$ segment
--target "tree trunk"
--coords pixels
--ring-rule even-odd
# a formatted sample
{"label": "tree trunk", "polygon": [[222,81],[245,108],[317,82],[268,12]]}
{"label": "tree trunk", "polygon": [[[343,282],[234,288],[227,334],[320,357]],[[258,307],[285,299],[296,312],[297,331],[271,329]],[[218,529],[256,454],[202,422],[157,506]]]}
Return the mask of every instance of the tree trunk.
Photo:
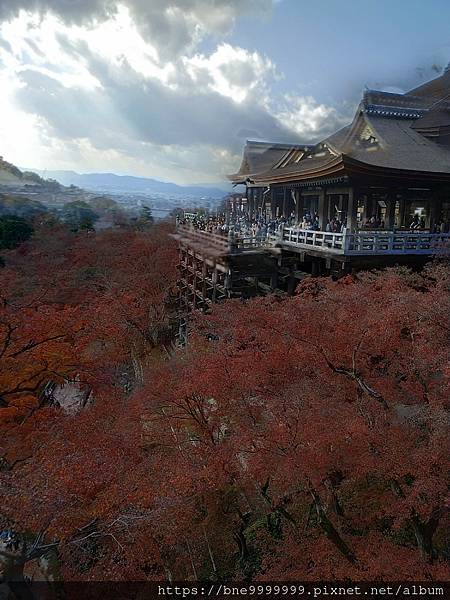
{"label": "tree trunk", "polygon": [[[414,509],[412,510],[411,517],[408,521],[410,522],[414,532],[419,550],[424,558],[432,562],[435,553],[433,545],[433,538],[439,523],[441,512],[438,506],[432,512],[428,521],[424,523],[422,522]],[[399,483],[394,479],[391,483],[391,489],[396,496],[400,498],[405,498],[404,493]]]}
{"label": "tree trunk", "polygon": [[414,511],[410,520],[416,539],[418,547],[423,557],[432,562],[435,553],[433,545],[433,537],[439,523],[439,510],[435,509],[427,522],[423,523]]}
{"label": "tree trunk", "polygon": [[243,532],[243,527],[240,527],[234,534],[234,538],[238,546],[239,552],[239,559],[242,561],[247,561],[249,553],[245,536]]}
{"label": "tree trunk", "polygon": [[354,554],[342,538],[325,512],[322,501],[318,493],[313,488],[310,491],[313,498],[319,525],[327,537],[346,559],[353,564],[356,562],[356,558]]}
{"label": "tree trunk", "polygon": [[24,576],[24,569],[25,563],[20,556],[19,560],[7,559],[4,564],[3,571],[3,575],[2,579],[9,588],[17,600],[36,600],[36,597]]}
{"label": "tree trunk", "polygon": [[325,479],[325,485],[329,493],[330,497],[330,506],[332,511],[339,516],[344,516],[343,510],[336,492],[335,486],[330,478]]}

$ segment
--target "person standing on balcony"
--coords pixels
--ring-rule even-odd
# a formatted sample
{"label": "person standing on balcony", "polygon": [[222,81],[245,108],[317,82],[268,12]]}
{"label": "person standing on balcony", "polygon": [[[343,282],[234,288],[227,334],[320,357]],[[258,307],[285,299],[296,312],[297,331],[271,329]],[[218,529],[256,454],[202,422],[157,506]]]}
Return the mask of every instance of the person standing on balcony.
{"label": "person standing on balcony", "polygon": [[416,215],[415,213],[412,221],[410,225],[410,229],[417,229],[420,227],[419,218],[417,214]]}

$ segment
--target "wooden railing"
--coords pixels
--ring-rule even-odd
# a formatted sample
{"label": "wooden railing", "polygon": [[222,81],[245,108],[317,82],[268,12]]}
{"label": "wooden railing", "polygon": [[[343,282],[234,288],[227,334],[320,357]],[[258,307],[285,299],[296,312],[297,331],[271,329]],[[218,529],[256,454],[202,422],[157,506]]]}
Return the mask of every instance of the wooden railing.
{"label": "wooden railing", "polygon": [[177,229],[177,236],[221,254],[248,251],[278,246],[320,250],[341,255],[384,255],[423,254],[428,255],[444,253],[450,254],[450,234],[422,232],[362,231],[354,233],[335,233],[300,229],[295,227],[286,227],[281,231],[263,236],[255,236],[237,233],[231,233],[227,235],[205,231],[186,225],[179,225]]}
{"label": "wooden railing", "polygon": [[227,253],[237,252],[275,246],[275,239],[268,236],[252,235],[237,233],[222,234],[201,230],[188,225],[179,225],[177,228],[177,235],[197,244],[214,249],[216,252]]}
{"label": "wooden railing", "polygon": [[370,255],[385,254],[389,255],[402,254],[437,254],[450,252],[450,233],[408,232],[378,231],[350,233],[332,233],[291,228],[284,228],[278,241],[279,245],[302,247],[306,249],[310,248],[323,249],[329,252],[347,255]]}
{"label": "wooden railing", "polygon": [[331,249],[335,251],[342,252],[344,248],[344,234],[300,229],[288,227],[283,229],[282,236],[280,240],[283,244],[296,246],[301,245],[310,248],[318,248]]}
{"label": "wooden railing", "polygon": [[450,234],[437,234],[422,232],[377,232],[375,233],[367,232],[346,235],[345,246],[345,253],[354,255],[377,254],[430,254],[447,253],[450,247]]}
{"label": "wooden railing", "polygon": [[205,247],[213,248],[217,252],[227,254],[230,250],[230,244],[227,236],[198,229],[188,225],[179,225],[177,228],[177,234],[182,238],[186,238],[190,241]]}
{"label": "wooden railing", "polygon": [[270,247],[274,247],[274,240],[267,235],[258,235],[254,236],[250,235],[242,235],[238,233],[230,236],[229,238],[231,247],[240,250],[247,250],[263,248]]}

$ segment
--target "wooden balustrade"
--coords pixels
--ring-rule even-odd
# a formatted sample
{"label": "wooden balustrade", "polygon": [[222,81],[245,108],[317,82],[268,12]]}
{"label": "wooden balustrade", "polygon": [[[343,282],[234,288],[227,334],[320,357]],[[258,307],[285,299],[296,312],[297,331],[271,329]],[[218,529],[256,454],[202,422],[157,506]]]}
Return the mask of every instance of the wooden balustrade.
{"label": "wooden balustrade", "polygon": [[291,245],[303,245],[307,247],[330,249],[342,251],[344,247],[344,234],[292,228],[283,228],[282,242]]}
{"label": "wooden balustrade", "polygon": [[198,229],[191,226],[183,225],[177,226],[177,233],[181,238],[186,238],[195,243],[198,243],[224,253],[229,253],[237,251],[249,250],[263,248],[270,246],[274,246],[274,238],[270,239],[269,236],[254,236],[238,233],[234,233],[227,235],[223,235],[216,233]]}
{"label": "wooden balustrade", "polygon": [[177,233],[180,237],[189,239],[191,241],[198,244],[209,247],[221,253],[228,253],[230,250],[230,244],[227,237],[219,234],[202,230],[186,225],[179,225],[177,228]]}
{"label": "wooden balustrade", "polygon": [[450,234],[419,232],[365,231],[354,233],[333,233],[292,228],[283,228],[282,239],[278,242],[282,245],[329,250],[335,253],[347,255],[405,254],[431,254],[448,253],[450,249]]}
{"label": "wooden balustrade", "polygon": [[286,227],[280,232],[263,236],[254,236],[236,233],[224,235],[197,229],[191,226],[181,225],[176,229],[179,236],[223,254],[261,249],[277,246],[321,250],[331,253],[347,255],[366,255],[437,254],[450,252],[450,234],[422,232],[362,231],[354,233],[336,233],[301,229],[294,227]]}

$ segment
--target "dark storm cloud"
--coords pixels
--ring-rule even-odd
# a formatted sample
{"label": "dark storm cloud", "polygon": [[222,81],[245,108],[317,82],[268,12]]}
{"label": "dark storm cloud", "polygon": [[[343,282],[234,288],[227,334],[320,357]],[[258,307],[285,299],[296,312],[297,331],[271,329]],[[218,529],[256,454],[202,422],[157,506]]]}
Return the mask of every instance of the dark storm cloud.
{"label": "dark storm cloud", "polygon": [[0,0],[0,21],[13,18],[23,9],[43,15],[49,12],[57,15],[69,24],[92,24],[115,15],[119,4],[127,6],[133,19],[144,38],[157,48],[161,59],[167,60],[180,55],[184,51],[194,46],[199,29],[204,32],[222,35],[229,30],[237,16],[253,12],[266,13],[272,5],[272,0],[199,0],[120,0],[48,0]]}
{"label": "dark storm cloud", "polygon": [[[77,153],[77,147],[111,152],[107,158],[150,161],[204,174],[237,160],[246,138],[285,142],[307,142],[332,132],[337,115],[332,111],[325,120],[315,116],[315,127],[299,127],[297,117],[292,115],[291,101],[281,98],[281,106],[276,106],[268,93],[275,66],[260,55],[224,44],[209,56],[189,52],[198,46],[198,26],[211,33],[226,32],[239,12],[269,8],[271,0],[125,0],[134,21],[151,46],[158,49],[160,64],[152,71],[153,57],[149,62],[149,73],[143,73],[146,63],[136,63],[132,53],[127,61],[126,50],[111,49],[112,55],[96,53],[89,41],[62,27],[53,34],[60,50],[58,58],[44,54],[34,40],[40,40],[38,27],[31,23],[24,39],[34,54],[24,60],[25,53],[17,53],[23,66],[14,70],[14,78],[21,83],[15,89],[15,102],[20,109],[39,118],[39,127],[45,139],[63,141],[63,147]],[[19,8],[56,12],[67,22],[86,23],[113,15],[117,5],[111,0],[78,1],[70,0],[12,0],[9,6],[9,17]],[[246,94],[245,101],[237,102],[224,93]],[[308,111],[297,109],[300,122],[308,121]],[[5,18],[7,13],[2,3],[0,10]],[[306,98],[308,105],[315,101]]]}
{"label": "dark storm cloud", "polygon": [[95,18],[101,20],[105,19],[110,15],[114,14],[116,3],[111,0],[2,0],[0,3],[0,20],[7,20],[18,16],[21,9],[43,15],[49,11],[59,16],[68,23],[83,24]]}
{"label": "dark storm cloud", "polygon": [[23,85],[18,92],[18,100],[22,108],[27,111],[44,117],[59,138],[88,138],[96,148],[107,148],[113,140],[119,141],[121,136],[141,142],[163,145],[189,146],[193,144],[208,145],[226,148],[233,152],[238,152],[247,133],[251,131],[253,137],[283,141],[292,141],[295,136],[263,107],[251,102],[237,104],[230,99],[212,91],[204,94],[195,87],[174,90],[153,79],[146,79],[133,71],[124,60],[120,71],[112,71],[110,65],[92,56],[89,60],[89,70],[102,85],[102,89],[92,90],[67,88],[52,78],[31,70],[23,71],[20,75]]}

